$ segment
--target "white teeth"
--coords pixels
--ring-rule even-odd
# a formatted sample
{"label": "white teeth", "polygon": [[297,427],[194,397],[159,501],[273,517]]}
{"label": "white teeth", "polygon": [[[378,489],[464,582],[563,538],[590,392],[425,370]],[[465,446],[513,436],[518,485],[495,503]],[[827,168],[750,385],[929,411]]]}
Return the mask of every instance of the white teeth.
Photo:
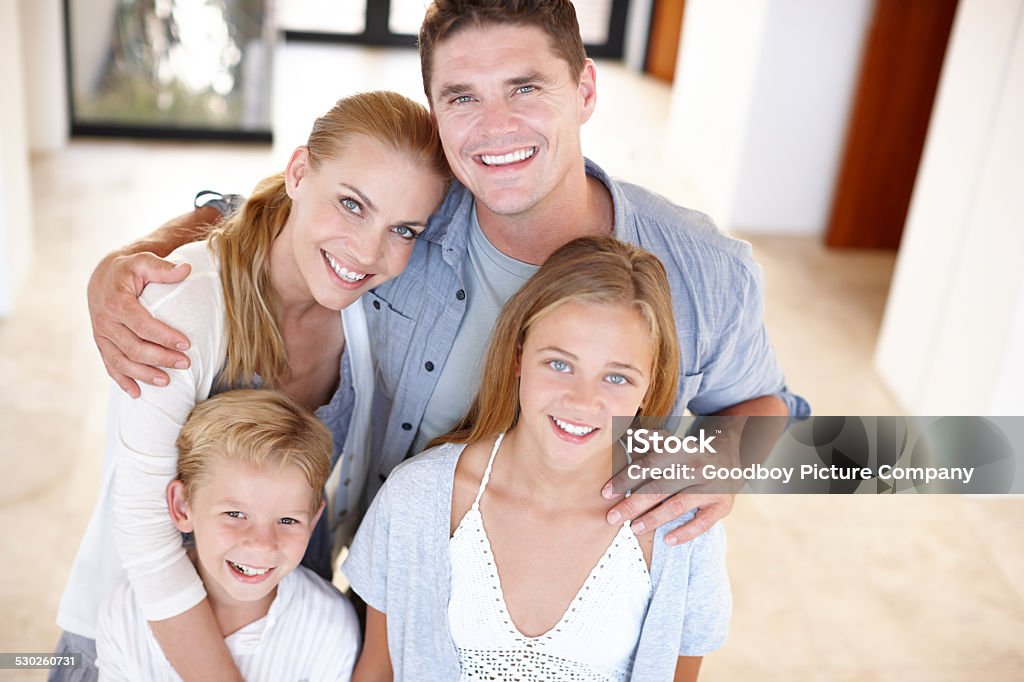
{"label": "white teeth", "polygon": [[359,273],[354,271],[350,271],[346,268],[338,264],[327,252],[322,250],[324,257],[333,270],[342,278],[350,282],[355,282],[360,281],[366,277],[368,273]]}
{"label": "white teeth", "polygon": [[502,155],[481,155],[481,159],[485,165],[491,166],[500,165],[505,165],[516,162],[522,161],[533,156],[536,150],[533,146],[530,148],[519,150]]}
{"label": "white teeth", "polygon": [[263,575],[270,571],[270,568],[259,569],[236,563],[229,560],[228,563],[239,572],[247,576],[258,576]]}
{"label": "white teeth", "polygon": [[594,431],[597,427],[577,426],[553,417],[552,417],[560,429],[572,435],[579,436],[584,436]]}

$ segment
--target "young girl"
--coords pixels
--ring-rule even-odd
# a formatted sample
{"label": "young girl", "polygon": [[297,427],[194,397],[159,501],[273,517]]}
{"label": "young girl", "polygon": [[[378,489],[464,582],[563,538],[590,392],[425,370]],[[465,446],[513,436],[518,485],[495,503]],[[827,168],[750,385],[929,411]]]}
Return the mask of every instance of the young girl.
{"label": "young girl", "polygon": [[720,526],[684,546],[668,547],[662,537],[689,517],[659,528],[655,536],[636,537],[627,522],[615,530],[604,519],[612,504],[598,492],[612,472],[613,416],[666,415],[673,407],[678,380],[679,357],[667,279],[656,256],[608,238],[584,238],[562,246],[506,305],[493,332],[479,394],[458,430],[439,439],[443,443],[395,469],[373,502],[343,567],[354,589],[369,604],[365,641],[355,680],[695,680],[702,655],[723,644],[732,605],[724,563],[724,535]]}
{"label": "young girl", "polygon": [[[434,123],[425,108],[396,93],[372,92],[345,98],[315,123],[307,144],[295,149],[284,172],[261,182],[240,212],[226,221],[209,240],[180,247],[170,259],[191,265],[189,278],[177,285],[150,284],[139,299],[159,319],[185,332],[191,340],[189,368],[171,372],[171,383],[165,388],[144,387],[137,401],[116,392],[109,419],[105,472],[99,501],[72,570],[57,619],[65,632],[59,650],[82,652],[87,662],[92,658],[99,601],[126,573],[140,606],[170,663],[184,679],[239,680],[200,580],[181,545],[180,534],[165,513],[165,489],[177,471],[175,441],[191,408],[215,391],[251,385],[277,388],[316,412],[333,433],[336,452],[353,450],[348,425],[366,423],[373,378],[363,306],[353,304],[363,292],[399,274],[406,266],[416,238],[441,200],[449,174]],[[366,465],[357,455],[345,457],[343,476],[352,480],[351,491],[361,490]]]}

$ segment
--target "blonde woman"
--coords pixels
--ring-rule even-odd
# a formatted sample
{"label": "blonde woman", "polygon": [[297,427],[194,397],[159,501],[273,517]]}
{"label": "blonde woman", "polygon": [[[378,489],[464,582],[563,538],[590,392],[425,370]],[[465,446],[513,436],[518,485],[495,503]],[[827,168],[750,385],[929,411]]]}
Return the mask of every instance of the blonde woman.
{"label": "blonde woman", "polygon": [[491,336],[479,391],[465,420],[436,447],[396,467],[370,506],[343,568],[354,590],[368,605],[364,648],[353,678],[359,682],[386,680],[573,680],[583,682],[622,680],[696,680],[702,656],[723,644],[731,611],[723,530],[718,526],[688,543],[671,548],[664,535],[692,518],[693,512],[660,527],[655,534],[635,535],[628,520],[615,529],[604,520],[613,503],[599,492],[613,470],[614,416],[667,416],[673,408],[678,380],[679,350],[666,272],[655,256],[634,246],[603,237],[577,239],[558,249],[506,305]]}
{"label": "blonde woman", "polygon": [[[349,436],[349,419],[367,411],[373,382],[363,306],[352,304],[367,290],[399,274],[408,263],[416,238],[443,197],[449,173],[434,123],[425,108],[396,93],[374,92],[346,97],[315,122],[307,143],[293,151],[284,172],[261,181],[245,205],[206,241],[185,245],[171,254],[171,260],[191,266],[190,276],[178,285],[149,284],[139,299],[157,318],[185,332],[191,341],[188,369],[172,370],[167,387],[144,387],[137,401],[113,390],[104,479],[99,501],[75,562],[57,617],[64,634],[58,650],[82,652],[86,662],[75,679],[92,679],[96,617],[99,603],[112,585],[126,573],[147,620],[170,663],[183,679],[240,679],[197,574],[165,509],[165,489],[176,473],[176,439],[191,408],[212,393],[234,387],[261,386],[277,388],[312,410],[332,430],[337,455]],[[364,472],[357,453],[345,461],[345,475],[357,480]]]}

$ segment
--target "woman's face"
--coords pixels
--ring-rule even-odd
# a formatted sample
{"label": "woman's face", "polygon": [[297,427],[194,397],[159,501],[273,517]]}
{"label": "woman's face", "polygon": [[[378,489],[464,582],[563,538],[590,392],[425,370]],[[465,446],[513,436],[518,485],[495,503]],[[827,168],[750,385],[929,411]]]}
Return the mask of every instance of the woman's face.
{"label": "woman's face", "polygon": [[521,417],[515,429],[523,429],[541,450],[568,467],[587,461],[597,454],[606,455],[612,445],[612,416],[633,416],[640,407],[650,385],[654,350],[647,325],[638,310],[625,306],[571,302],[559,306],[535,323],[528,332],[522,348],[520,368],[520,397]]}
{"label": "woman's face", "polygon": [[286,187],[293,206],[287,222],[279,238],[289,239],[299,280],[296,284],[305,288],[320,305],[337,311],[354,302],[362,293],[401,273],[408,263],[416,237],[425,227],[429,217],[441,201],[444,183],[436,174],[407,153],[394,150],[370,138],[357,136],[350,138],[339,156],[323,160],[315,170],[310,164],[308,150],[302,146],[294,152],[286,170]]}

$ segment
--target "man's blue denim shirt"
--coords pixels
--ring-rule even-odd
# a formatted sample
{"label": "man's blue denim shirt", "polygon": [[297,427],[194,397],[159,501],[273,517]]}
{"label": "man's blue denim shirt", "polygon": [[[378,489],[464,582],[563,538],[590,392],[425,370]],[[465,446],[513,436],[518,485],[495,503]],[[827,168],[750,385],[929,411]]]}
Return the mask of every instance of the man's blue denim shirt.
{"label": "man's blue denim shirt", "polygon": [[[787,405],[791,419],[810,415],[806,400],[788,391],[764,326],[763,272],[753,259],[750,244],[723,235],[707,215],[677,206],[640,186],[612,180],[602,169],[587,159],[585,172],[607,185],[614,203],[614,237],[647,249],[660,258],[668,274],[681,353],[681,372],[676,409],[680,415],[685,407],[695,414],[707,414],[761,395],[778,395]],[[363,295],[374,352],[376,387],[372,412],[370,464],[364,505],[369,503],[391,470],[408,456],[429,399],[452,346],[466,308],[461,261],[465,257],[474,198],[466,188],[455,182],[416,244],[409,265],[402,275]]]}

